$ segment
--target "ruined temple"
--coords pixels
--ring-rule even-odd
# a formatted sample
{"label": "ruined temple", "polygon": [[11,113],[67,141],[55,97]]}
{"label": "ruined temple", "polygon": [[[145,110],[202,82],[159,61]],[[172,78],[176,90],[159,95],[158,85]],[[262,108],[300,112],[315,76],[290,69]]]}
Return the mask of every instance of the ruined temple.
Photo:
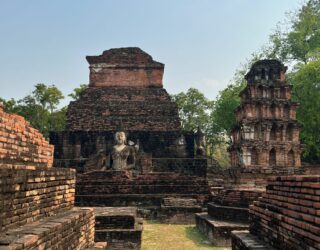
{"label": "ruined temple", "polygon": [[291,95],[292,85],[288,84],[285,77],[286,67],[280,62],[276,60],[260,60],[252,65],[250,70],[245,77],[247,84],[244,90],[240,93],[241,103],[235,112],[236,116],[236,124],[232,131],[232,136],[233,140],[232,145],[229,149],[231,156],[231,162],[232,166],[239,166],[243,168],[287,167],[301,167],[301,162],[300,157],[302,149],[299,137],[301,127],[296,120],[296,110],[299,104],[291,100]]}
{"label": "ruined temple", "polygon": [[203,154],[203,136],[199,130],[196,134],[182,131],[176,103],[172,101],[169,95],[163,87],[162,80],[164,69],[164,64],[154,61],[150,55],[138,48],[131,48],[108,49],[98,56],[87,56],[90,72],[90,82],[88,88],[82,92],[79,99],[70,103],[67,114],[67,130],[60,132],[54,132],[50,134],[50,142],[55,145],[55,167],[77,168],[76,199],[76,204],[80,206],[138,206],[146,217],[160,217],[164,219],[172,217],[176,220],[194,220],[193,212],[202,211],[202,206],[208,201],[210,194],[206,179],[207,160]]}
{"label": "ruined temple", "polygon": [[[138,48],[118,48],[104,51],[102,55],[96,56],[87,56],[87,60],[90,66],[90,85],[81,95],[79,99],[70,103],[67,114],[67,130],[62,132],[51,133],[49,141],[55,145],[55,166],[68,167],[72,166],[82,171],[86,164],[103,151],[109,153],[114,143],[114,133],[118,131],[125,131],[128,141],[132,145],[137,145],[144,156],[143,161],[148,162],[157,158],[194,158],[194,133],[182,133],[177,105],[173,102],[162,84],[162,80],[164,69],[164,64],[154,61],[151,56]],[[182,166],[175,161],[170,163],[169,169],[173,170]],[[153,166],[164,166],[164,160],[158,160]]]}

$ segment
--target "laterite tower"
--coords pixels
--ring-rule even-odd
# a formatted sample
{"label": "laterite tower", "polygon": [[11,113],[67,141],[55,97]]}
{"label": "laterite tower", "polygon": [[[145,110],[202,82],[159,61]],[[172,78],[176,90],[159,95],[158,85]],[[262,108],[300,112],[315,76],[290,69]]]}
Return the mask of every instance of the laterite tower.
{"label": "laterite tower", "polygon": [[301,126],[296,119],[296,110],[299,105],[295,102],[291,101],[291,95],[292,85],[288,84],[285,77],[285,73],[287,69],[282,63],[276,60],[261,60],[253,64],[253,65],[245,77],[247,84],[246,88],[240,93],[241,103],[235,112],[236,116],[236,124],[232,131],[233,142],[229,150],[231,157],[232,166],[238,166],[244,168],[290,167],[301,167],[301,162],[300,157],[302,149],[299,137]]}

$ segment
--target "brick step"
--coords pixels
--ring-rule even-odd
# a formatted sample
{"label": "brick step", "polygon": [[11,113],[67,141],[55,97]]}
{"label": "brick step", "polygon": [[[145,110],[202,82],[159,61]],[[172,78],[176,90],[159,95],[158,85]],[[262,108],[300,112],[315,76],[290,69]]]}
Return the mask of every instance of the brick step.
{"label": "brick step", "polygon": [[199,230],[204,234],[207,236],[208,240],[216,246],[221,247],[230,247],[231,245],[231,231],[236,230],[245,230],[249,228],[249,224],[248,223],[238,222],[233,222],[224,220],[220,220],[213,218],[206,213],[197,213],[195,214],[196,220],[196,225]]}
{"label": "brick step", "polygon": [[97,194],[125,194],[129,193],[140,194],[161,194],[172,193],[172,191],[178,194],[182,193],[182,194],[187,192],[193,194],[210,194],[206,187],[201,188],[196,186],[141,186],[113,186],[104,186],[85,186],[76,188],[76,195]]}
{"label": "brick step", "polygon": [[[136,208],[130,207],[122,207],[118,208],[110,207],[103,207],[99,208],[94,208],[95,212],[96,223],[95,232],[95,241],[107,241],[110,249],[140,249],[141,245],[142,234],[143,228],[143,220],[136,217],[137,213]],[[114,225],[114,229],[110,227]]]}
{"label": "brick step", "polygon": [[201,207],[196,199],[188,198],[179,198],[169,197],[167,198],[163,198],[163,199],[161,207],[165,207],[168,208],[172,207],[187,208],[201,208]]}
{"label": "brick step", "polygon": [[276,249],[272,247],[263,241],[258,238],[257,236],[250,234],[248,230],[245,230],[241,231],[232,231],[231,238],[232,236],[232,249],[235,250],[274,250]]}
{"label": "brick step", "polygon": [[92,246],[94,242],[89,239],[93,239],[94,231],[94,218],[93,209],[87,208],[73,208],[68,211],[59,213],[53,216],[47,217],[35,222],[27,224],[18,228],[8,230],[4,233],[0,234],[0,249],[8,249],[12,250],[25,249],[25,250],[32,249],[86,249]]}
{"label": "brick step", "polygon": [[88,173],[89,174],[84,174],[80,176],[78,174],[77,178],[77,182],[82,183],[80,182],[97,183],[104,183],[108,184],[108,183],[112,184],[116,183],[130,185],[128,184],[150,185],[148,184],[168,185],[172,184],[175,185],[179,184],[181,185],[185,184],[185,185],[189,184],[202,185],[207,185],[207,181],[204,179],[197,179],[194,177],[190,178],[187,174],[185,178],[181,178],[177,177],[172,179],[169,175],[173,173],[168,174],[167,178],[163,176],[145,176],[138,178],[130,179],[126,176],[122,176],[113,178],[113,177],[103,174],[95,174],[97,173],[92,174]]}
{"label": "brick step", "polygon": [[76,195],[76,204],[80,206],[112,206],[117,207],[130,206],[147,207],[151,206],[160,207],[162,203],[163,198],[170,197],[188,198],[192,198],[197,199],[200,205],[202,205],[210,200],[210,194],[180,194],[166,193],[164,194],[116,194],[86,195]]}
{"label": "brick step", "polygon": [[142,233],[142,226],[141,228],[131,229],[114,229],[96,230],[95,233],[95,241],[107,241],[108,243],[108,247],[111,249],[119,249],[123,250],[128,249],[140,249],[141,247]]}
{"label": "brick step", "polygon": [[224,206],[213,203],[208,203],[207,208],[208,206],[208,213],[212,218],[229,221],[233,221],[248,223],[249,221],[249,215],[248,208],[237,207],[233,206]]}
{"label": "brick step", "polygon": [[95,218],[96,220],[96,224],[95,226],[96,230],[105,229],[133,229],[135,225],[135,218],[131,215],[111,215],[107,216],[103,215],[101,216],[97,215]]}

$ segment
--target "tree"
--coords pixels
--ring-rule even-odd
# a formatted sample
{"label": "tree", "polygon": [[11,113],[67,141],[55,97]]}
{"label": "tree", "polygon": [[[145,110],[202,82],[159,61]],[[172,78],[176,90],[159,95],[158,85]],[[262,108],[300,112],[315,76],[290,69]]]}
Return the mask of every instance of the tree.
{"label": "tree", "polygon": [[290,15],[283,25],[278,25],[276,31],[270,35],[269,45],[265,51],[265,53],[268,57],[277,58],[283,61],[303,63],[305,64],[309,61],[313,54],[319,52],[320,42],[320,0],[310,0],[298,10]]}
{"label": "tree", "polygon": [[179,111],[179,115],[182,123],[182,128],[187,131],[196,131],[198,127],[203,131],[207,131],[210,121],[210,114],[212,111],[213,106],[213,102],[209,100],[198,90],[194,88],[190,88],[186,93],[182,92],[176,95],[171,96],[173,100],[177,103]]}
{"label": "tree", "polygon": [[3,103],[4,107],[6,111],[7,112],[14,113],[15,111],[15,107],[17,103],[16,100],[15,100],[12,98],[8,100],[6,100],[0,97],[0,102]]}
{"label": "tree", "polygon": [[56,86],[52,85],[48,86],[42,83],[40,83],[35,85],[35,90],[31,93],[33,94],[32,98],[34,98],[37,103],[41,105],[43,109],[47,109],[52,113],[57,107],[57,106],[64,97],[62,93]]}
{"label": "tree", "polygon": [[290,80],[293,85],[293,100],[297,101],[301,104],[297,111],[297,119],[303,126],[301,133],[301,139],[305,146],[303,155],[303,159],[309,161],[319,161],[320,157],[320,111],[320,59],[318,59],[300,67],[298,71],[290,75]]}
{"label": "tree", "polygon": [[5,108],[7,112],[16,113],[24,117],[31,125],[39,130],[44,136],[49,137],[49,131],[56,130],[62,130],[65,125],[65,120],[66,108],[58,109],[58,106],[60,102],[64,97],[59,89],[53,85],[48,86],[42,83],[40,83],[35,85],[35,88],[32,93],[17,101],[13,99],[7,101],[1,98],[0,97],[0,101],[4,103]]}
{"label": "tree", "polygon": [[214,110],[211,115],[212,126],[212,130],[216,133],[223,133],[229,135],[233,126],[235,125],[235,110],[240,104],[240,100],[239,93],[244,89],[245,85],[244,83],[234,85],[230,85],[225,89],[220,92],[215,103]]}
{"label": "tree", "polygon": [[72,98],[73,100],[77,100],[79,99],[82,92],[87,88],[88,88],[88,84],[81,84],[81,85],[73,90],[73,93],[70,93],[68,96]]}

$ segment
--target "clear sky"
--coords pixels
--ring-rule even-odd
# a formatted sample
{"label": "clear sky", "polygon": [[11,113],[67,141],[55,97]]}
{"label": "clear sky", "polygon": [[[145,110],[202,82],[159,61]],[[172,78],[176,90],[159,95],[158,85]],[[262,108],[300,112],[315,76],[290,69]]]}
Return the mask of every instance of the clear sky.
{"label": "clear sky", "polygon": [[220,90],[227,86],[238,66],[265,43],[278,22],[284,20],[286,12],[295,10],[302,4],[302,0],[90,0],[51,0],[0,0],[0,96],[4,98],[22,98],[31,92],[35,83],[55,84],[66,95],[82,83],[88,83],[89,72],[85,55],[97,55],[110,48],[137,46],[147,52],[156,60],[165,64],[164,86],[171,95],[195,87],[201,90],[209,99],[214,99]]}

